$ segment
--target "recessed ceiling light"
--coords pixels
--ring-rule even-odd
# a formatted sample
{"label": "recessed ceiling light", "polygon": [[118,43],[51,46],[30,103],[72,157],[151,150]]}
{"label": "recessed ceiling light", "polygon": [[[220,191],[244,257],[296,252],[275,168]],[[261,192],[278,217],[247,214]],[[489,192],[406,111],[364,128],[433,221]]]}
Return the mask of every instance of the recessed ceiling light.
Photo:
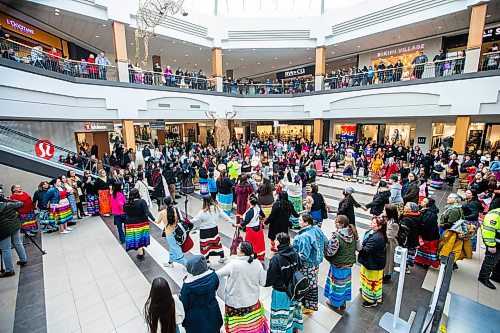
{"label": "recessed ceiling light", "polygon": [[198,48],[201,50],[202,50],[202,47]]}
{"label": "recessed ceiling light", "polygon": [[334,44],[334,47],[338,46],[336,45],[338,44]]}
{"label": "recessed ceiling light", "polygon": [[292,62],[289,62],[289,64],[292,64]]}
{"label": "recessed ceiling light", "polygon": [[199,64],[194,64],[194,66],[197,66]]}
{"label": "recessed ceiling light", "polygon": [[56,16],[59,16],[61,14],[58,12],[54,12],[55,17]]}
{"label": "recessed ceiling light", "polygon": [[273,59],[277,60],[279,58],[276,57]]}
{"label": "recessed ceiling light", "polygon": [[245,69],[247,67],[244,66],[241,68]]}
{"label": "recessed ceiling light", "polygon": [[230,64],[226,63],[226,67],[227,66]]}
{"label": "recessed ceiling light", "polygon": [[309,57],[309,60],[312,60],[312,57]]}
{"label": "recessed ceiling light", "polygon": [[257,49],[254,48],[251,50],[255,51]]}
{"label": "recessed ceiling light", "polygon": [[187,54],[184,56],[188,57],[190,55]]}
{"label": "recessed ceiling light", "polygon": [[175,62],[176,62],[176,59],[172,60]]}
{"label": "recessed ceiling light", "polygon": [[232,49],[228,49],[229,53],[231,50]]}
{"label": "recessed ceiling light", "polygon": [[242,61],[244,61],[244,58],[239,59]]}
{"label": "recessed ceiling light", "polygon": [[275,66],[272,66],[273,69],[275,69]]}
{"label": "recessed ceiling light", "polygon": [[187,42],[185,41],[181,42],[184,44]]}
{"label": "recessed ceiling light", "polygon": [[359,48],[360,48],[360,45],[356,46]]}
{"label": "recessed ceiling light", "polygon": [[256,64],[260,65],[262,63],[259,62]]}
{"label": "recessed ceiling light", "polygon": [[487,17],[485,18],[490,18],[491,16],[491,14],[489,14],[485,16]]}
{"label": "recessed ceiling light", "polygon": [[222,53],[222,56],[224,56],[224,53]]}
{"label": "recessed ceiling light", "polygon": [[307,50],[310,50],[310,48],[307,48]]}
{"label": "recessed ceiling light", "polygon": [[350,59],[350,58],[346,60],[348,61],[352,60]]}
{"label": "recessed ceiling light", "polygon": [[173,41],[173,44],[177,43],[175,42],[177,41]]}
{"label": "recessed ceiling light", "polygon": [[130,45],[134,45],[133,41],[132,43],[131,41]]}
{"label": "recessed ceiling light", "polygon": [[94,37],[99,38],[99,36],[97,35]]}
{"label": "recessed ceiling light", "polygon": [[438,29],[441,29],[443,27],[439,26],[438,25]]}
{"label": "recessed ceiling light", "polygon": [[332,55],[333,54],[336,52],[332,51]]}
{"label": "recessed ceiling light", "polygon": [[160,49],[160,51],[163,51],[163,49]]}
{"label": "recessed ceiling light", "polygon": [[56,8],[56,9],[53,10],[57,13],[61,12],[60,11],[60,10]]}
{"label": "recessed ceiling light", "polygon": [[106,27],[106,24],[102,24],[103,27]]}

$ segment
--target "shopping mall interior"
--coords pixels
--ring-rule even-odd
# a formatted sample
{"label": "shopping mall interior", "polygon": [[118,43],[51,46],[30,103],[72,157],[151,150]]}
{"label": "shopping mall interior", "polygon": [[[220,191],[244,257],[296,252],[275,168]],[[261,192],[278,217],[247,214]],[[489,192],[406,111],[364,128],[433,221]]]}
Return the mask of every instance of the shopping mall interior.
{"label": "shopping mall interior", "polygon": [[[230,332],[498,332],[500,321],[500,241],[500,155],[500,0],[0,0],[0,262],[0,332],[172,332],[205,333]],[[301,297],[293,295],[297,275],[303,278],[308,288]],[[461,213],[446,227],[454,208]],[[282,264],[289,252],[295,253],[288,265]],[[372,244],[376,238],[381,240],[381,251]],[[341,225],[346,214],[350,224]]]}

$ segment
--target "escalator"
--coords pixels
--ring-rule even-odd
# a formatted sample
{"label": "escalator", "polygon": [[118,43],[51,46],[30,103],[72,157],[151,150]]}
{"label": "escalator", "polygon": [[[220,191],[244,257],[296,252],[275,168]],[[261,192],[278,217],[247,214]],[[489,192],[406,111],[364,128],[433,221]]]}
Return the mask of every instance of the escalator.
{"label": "escalator", "polygon": [[82,176],[85,169],[91,169],[92,164],[89,158],[83,157],[79,157],[80,161],[77,165],[72,165],[58,162],[61,155],[65,157],[71,154],[78,155],[77,153],[58,146],[4,126],[0,124],[0,163],[7,166],[36,174],[46,177],[53,178],[66,174],[69,170],[73,170],[78,175]]}

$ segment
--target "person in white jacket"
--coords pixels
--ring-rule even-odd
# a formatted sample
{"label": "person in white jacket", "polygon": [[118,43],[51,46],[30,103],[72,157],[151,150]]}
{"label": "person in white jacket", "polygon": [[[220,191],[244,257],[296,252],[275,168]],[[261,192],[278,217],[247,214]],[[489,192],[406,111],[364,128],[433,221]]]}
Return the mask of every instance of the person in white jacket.
{"label": "person in white jacket", "polygon": [[225,288],[225,314],[224,319],[227,332],[242,332],[250,326],[255,328],[255,332],[269,332],[267,321],[264,308],[259,299],[260,291],[260,286],[264,286],[266,282],[266,273],[259,261],[255,260],[253,246],[248,242],[244,241],[237,246],[237,255],[232,257],[228,264],[216,272],[219,278],[227,277]]}
{"label": "person in white jacket", "polygon": [[200,253],[207,259],[207,263],[211,263],[209,261],[210,256],[220,256],[219,263],[225,262],[228,259],[225,257],[218,230],[217,224],[219,219],[222,219],[233,224],[233,220],[221,209],[220,209],[211,196],[205,196],[203,199],[203,209],[190,221],[195,225],[199,222],[200,234]]}
{"label": "person in white jacket", "polygon": [[141,199],[145,200],[150,211],[153,211],[153,206],[152,201],[150,197],[149,190],[153,190],[153,188],[149,186],[148,186],[147,182],[144,178],[144,175],[141,171],[137,176],[137,181],[135,185],[135,186],[139,191],[139,192]]}
{"label": "person in white jacket", "polygon": [[177,332],[184,333],[185,331],[182,325],[185,315],[183,304],[179,299],[177,295],[173,295],[167,281],[163,277],[158,277],[153,280],[149,297],[146,302],[144,308],[144,316],[150,333],[169,332]]}

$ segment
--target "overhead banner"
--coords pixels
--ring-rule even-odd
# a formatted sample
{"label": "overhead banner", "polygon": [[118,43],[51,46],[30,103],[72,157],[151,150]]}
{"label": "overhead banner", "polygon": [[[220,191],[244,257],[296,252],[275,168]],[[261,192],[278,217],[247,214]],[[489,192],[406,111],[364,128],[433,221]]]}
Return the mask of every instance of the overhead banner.
{"label": "overhead banner", "polygon": [[316,66],[312,65],[311,66],[301,67],[280,72],[276,73],[276,78],[280,80],[292,78],[307,75],[314,75],[315,73],[315,67]]}
{"label": "overhead banner", "polygon": [[354,142],[356,137],[356,125],[341,125],[340,136],[340,140],[343,142]]}

